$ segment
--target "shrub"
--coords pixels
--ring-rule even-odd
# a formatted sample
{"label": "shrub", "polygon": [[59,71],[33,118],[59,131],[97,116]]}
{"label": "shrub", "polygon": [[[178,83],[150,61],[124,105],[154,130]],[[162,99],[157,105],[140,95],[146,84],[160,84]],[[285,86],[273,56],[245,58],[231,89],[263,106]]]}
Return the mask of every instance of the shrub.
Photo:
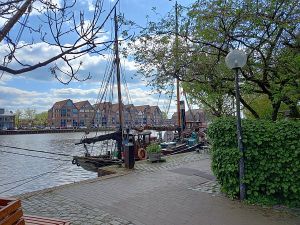
{"label": "shrub", "polygon": [[[245,179],[247,199],[251,203],[274,204],[283,204],[300,207],[300,121],[276,121],[276,122],[261,120],[242,120],[243,140],[245,152]],[[239,196],[239,181],[238,164],[241,154],[237,148],[236,125],[236,118],[221,118],[212,123],[208,130],[208,134],[212,147],[212,169],[218,180],[221,186],[222,191],[226,193],[229,197],[235,198]]]}
{"label": "shrub", "polygon": [[146,147],[146,150],[148,154],[151,153],[160,153],[161,151],[161,146],[157,143],[152,143],[154,144],[150,144],[150,145]]}

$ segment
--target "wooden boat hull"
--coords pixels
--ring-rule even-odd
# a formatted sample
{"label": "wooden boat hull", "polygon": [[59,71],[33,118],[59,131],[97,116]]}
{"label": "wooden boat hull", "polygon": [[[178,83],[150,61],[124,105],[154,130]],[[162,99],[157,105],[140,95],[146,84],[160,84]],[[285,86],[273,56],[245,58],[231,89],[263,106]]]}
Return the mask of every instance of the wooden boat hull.
{"label": "wooden boat hull", "polygon": [[166,149],[162,149],[162,154],[165,155],[170,155],[184,153],[195,151],[197,148],[201,148],[202,145],[203,147],[203,143],[198,143],[190,147],[189,146],[184,144],[170,148]]}
{"label": "wooden boat hull", "polygon": [[98,168],[114,165],[120,165],[122,164],[122,160],[114,159],[107,159],[100,157],[90,157],[78,156],[74,156],[73,158],[73,162],[77,161],[76,162],[77,166],[81,166],[84,169],[93,172],[98,172]]}

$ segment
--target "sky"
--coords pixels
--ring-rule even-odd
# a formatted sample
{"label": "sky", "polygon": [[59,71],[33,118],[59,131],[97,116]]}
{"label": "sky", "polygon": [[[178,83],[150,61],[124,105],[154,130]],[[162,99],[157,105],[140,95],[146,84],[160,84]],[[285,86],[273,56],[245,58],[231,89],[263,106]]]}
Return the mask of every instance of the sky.
{"label": "sky", "polygon": [[[65,99],[71,99],[75,102],[80,101],[89,100],[91,104],[97,103],[97,98],[101,85],[109,57],[107,53],[103,55],[93,55],[89,54],[80,59],[83,63],[81,69],[78,73],[79,77],[84,77],[90,73],[92,78],[84,82],[72,81],[67,85],[60,83],[50,72],[50,65],[44,67],[30,72],[19,75],[3,74],[0,80],[0,108],[5,108],[9,110],[25,109],[28,108],[35,109],[39,112],[45,111],[51,108],[54,103]],[[129,100],[123,87],[123,100],[125,104],[130,103],[136,105],[158,105],[164,111],[167,107],[169,100],[167,95],[159,95],[153,92],[146,85],[147,82],[140,76],[136,76],[137,64],[130,58],[121,58],[122,71],[122,75],[126,81],[130,97]],[[141,26],[145,26],[147,20],[156,21],[162,18],[174,7],[175,1],[163,0],[120,0],[120,4],[117,8],[120,13],[124,14],[125,18],[133,21]],[[16,51],[17,56],[25,62],[29,64],[38,62],[50,56],[58,50],[40,41],[36,41],[30,48],[24,48]],[[74,11],[85,10],[87,16],[92,14],[94,9],[94,0],[80,0]],[[28,23],[35,26],[39,26],[41,13],[33,9],[28,19]],[[100,38],[104,40],[110,39],[111,33],[112,22],[109,21],[103,29],[103,34]],[[32,35],[29,31],[25,29],[20,38],[19,43],[23,44],[31,42]],[[114,3],[112,0],[104,0],[104,6],[103,19]],[[5,41],[0,42],[0,57],[2,63],[5,52]],[[172,99],[169,116],[176,110],[175,98]],[[192,4],[192,0],[178,0],[178,4],[187,5]],[[17,26],[11,32],[11,37],[16,38],[19,30]],[[17,66],[13,61],[8,67],[17,68]],[[51,33],[45,26],[43,28],[45,33]],[[138,30],[132,28],[130,32],[138,33]],[[5,22],[2,18],[0,22],[2,28]],[[56,3],[62,4],[62,0],[55,0]],[[116,90],[115,88],[113,98],[116,99]],[[152,12],[155,6],[157,13]],[[64,41],[68,43],[68,37]],[[66,25],[63,29],[67,29]],[[35,7],[40,7],[36,4]]]}

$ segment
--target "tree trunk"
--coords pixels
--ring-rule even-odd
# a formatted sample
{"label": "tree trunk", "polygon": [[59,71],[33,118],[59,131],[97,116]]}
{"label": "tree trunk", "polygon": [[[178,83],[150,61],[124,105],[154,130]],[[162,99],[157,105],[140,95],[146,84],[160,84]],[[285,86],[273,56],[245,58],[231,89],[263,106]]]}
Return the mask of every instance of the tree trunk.
{"label": "tree trunk", "polygon": [[281,104],[281,101],[274,103],[272,103],[273,110],[272,115],[272,120],[275,121],[277,120],[278,114],[279,109]]}
{"label": "tree trunk", "polygon": [[259,115],[258,114],[251,106],[247,104],[245,100],[241,97],[240,96],[240,101],[244,107],[250,111],[253,116],[257,119],[259,119]]}

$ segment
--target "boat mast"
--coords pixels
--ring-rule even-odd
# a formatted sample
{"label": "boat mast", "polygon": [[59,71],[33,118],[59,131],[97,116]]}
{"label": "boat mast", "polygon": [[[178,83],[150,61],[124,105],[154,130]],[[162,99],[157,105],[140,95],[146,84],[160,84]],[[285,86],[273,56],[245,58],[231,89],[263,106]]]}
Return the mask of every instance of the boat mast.
{"label": "boat mast", "polygon": [[177,89],[177,103],[178,127],[181,128],[181,121],[180,104],[180,83],[178,78],[179,74],[178,63],[178,9],[177,0],[175,3],[175,72],[177,84],[176,83]]}
{"label": "boat mast", "polygon": [[119,56],[118,39],[118,20],[116,10],[116,6],[115,9],[114,13],[115,31],[115,60],[116,66],[117,84],[118,95],[119,113],[119,127],[120,131],[122,131],[123,125],[123,108],[121,94],[120,74],[120,60]]}
{"label": "boat mast", "polygon": [[116,66],[117,84],[118,96],[119,120],[119,130],[121,133],[121,138],[118,142],[117,140],[117,147],[118,151],[117,158],[120,159],[122,158],[121,154],[122,150],[123,129],[123,111],[121,93],[120,74],[120,60],[119,56],[118,39],[118,20],[116,10],[116,6],[114,12],[115,31],[115,41],[114,45],[115,53],[115,62]]}

